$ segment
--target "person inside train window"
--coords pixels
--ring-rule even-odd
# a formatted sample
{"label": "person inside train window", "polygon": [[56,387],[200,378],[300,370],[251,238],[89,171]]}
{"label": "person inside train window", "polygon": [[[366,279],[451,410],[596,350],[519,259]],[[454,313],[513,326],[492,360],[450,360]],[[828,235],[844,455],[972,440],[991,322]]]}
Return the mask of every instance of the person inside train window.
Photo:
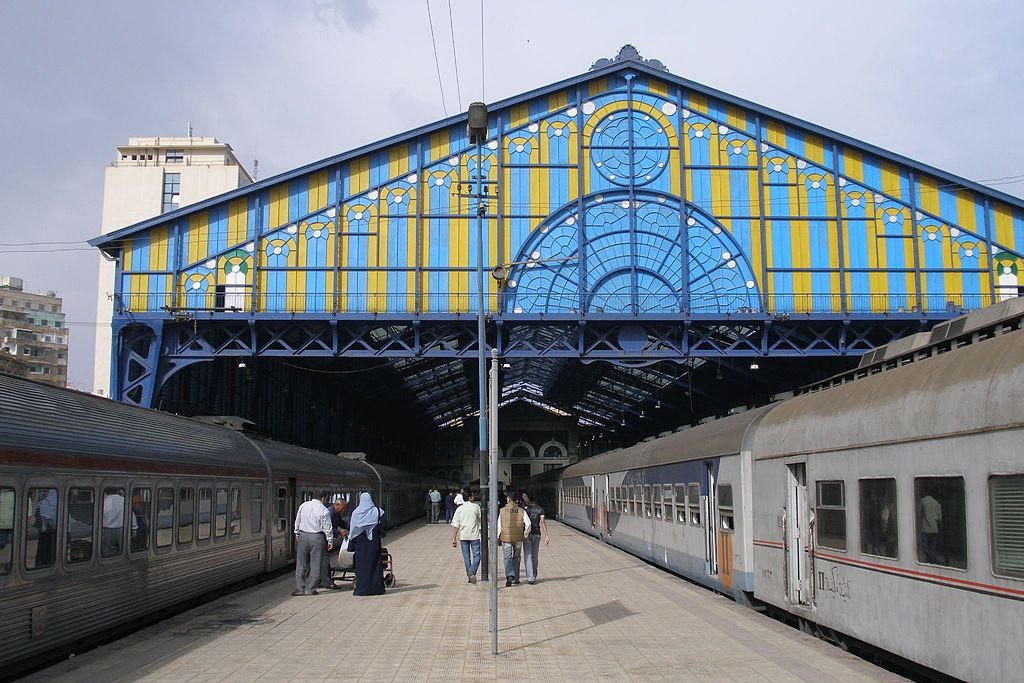
{"label": "person inside train window", "polygon": [[242,512],[241,499],[241,489],[234,486],[231,490],[230,521],[229,528],[229,534],[233,536],[240,534],[241,526],[241,516]]}
{"label": "person inside train window", "polygon": [[359,504],[351,515],[349,534],[351,551],[354,542],[355,583],[353,596],[384,595],[385,589],[382,561],[381,533],[381,521],[385,511],[376,506],[369,492],[362,492]]}
{"label": "person inside train window", "polygon": [[0,488],[0,575],[7,575],[12,570],[15,506],[15,492],[13,488]]}
{"label": "person inside train window", "polygon": [[66,525],[66,561],[70,564],[87,562],[92,558],[94,543],[95,494],[91,488],[73,488],[69,490]]}
{"label": "person inside train window", "polygon": [[860,481],[861,549],[862,553],[893,558],[897,558],[897,529],[895,503],[896,488],[895,479],[868,479]]}
{"label": "person inside train window", "polygon": [[147,488],[133,488],[132,509],[131,534],[130,548],[131,552],[141,552],[149,549],[149,531],[151,523],[152,507],[151,489]]}
{"label": "person inside train window", "polygon": [[25,538],[25,565],[27,569],[48,567],[53,565],[56,559],[58,498],[56,488],[35,488],[29,490],[28,502],[30,513],[28,529]]}
{"label": "person inside train window", "polygon": [[964,482],[963,477],[921,477],[914,480],[919,544],[918,558],[921,563],[942,565],[963,569],[967,568],[966,547],[966,520]]}
{"label": "person inside train window", "polygon": [[101,556],[106,558],[114,557],[120,555],[123,549],[125,501],[123,488],[105,488],[103,494],[103,504],[101,534]]}

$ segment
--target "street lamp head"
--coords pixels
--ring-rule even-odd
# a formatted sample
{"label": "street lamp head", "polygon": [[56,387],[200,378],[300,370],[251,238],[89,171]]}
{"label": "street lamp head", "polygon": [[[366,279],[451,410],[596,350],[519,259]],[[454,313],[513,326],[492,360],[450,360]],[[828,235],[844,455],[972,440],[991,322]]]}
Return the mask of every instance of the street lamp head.
{"label": "street lamp head", "polygon": [[488,120],[488,112],[486,104],[482,102],[474,102],[469,105],[467,120],[467,133],[471,143],[478,144],[483,142],[487,138]]}
{"label": "street lamp head", "polygon": [[498,264],[492,268],[491,273],[492,277],[496,280],[500,282],[505,280],[507,276],[508,272],[506,266],[502,264]]}

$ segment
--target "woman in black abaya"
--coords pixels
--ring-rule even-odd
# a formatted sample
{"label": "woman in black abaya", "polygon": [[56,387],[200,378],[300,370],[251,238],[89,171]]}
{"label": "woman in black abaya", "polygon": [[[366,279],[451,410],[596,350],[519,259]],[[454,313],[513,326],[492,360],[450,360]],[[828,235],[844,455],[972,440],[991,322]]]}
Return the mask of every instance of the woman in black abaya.
{"label": "woman in black abaya", "polygon": [[351,516],[349,534],[349,545],[354,544],[355,586],[352,594],[358,596],[385,594],[385,589],[382,562],[382,553],[380,535],[380,523],[384,511],[376,506],[369,492],[362,492],[358,506]]}

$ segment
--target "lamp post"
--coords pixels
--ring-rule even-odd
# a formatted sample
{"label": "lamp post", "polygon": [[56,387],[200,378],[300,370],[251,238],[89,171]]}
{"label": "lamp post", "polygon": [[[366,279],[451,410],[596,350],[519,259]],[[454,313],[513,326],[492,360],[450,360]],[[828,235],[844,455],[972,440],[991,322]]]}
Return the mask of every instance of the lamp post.
{"label": "lamp post", "polygon": [[[488,110],[483,102],[474,102],[469,105],[467,116],[467,134],[471,143],[475,144],[476,185],[474,194],[476,199],[477,237],[477,276],[478,394],[479,401],[478,440],[481,498],[483,493],[483,488],[488,480],[487,462],[488,456],[486,341],[484,279],[483,219],[486,209],[483,198],[482,148],[487,136],[488,128]],[[489,548],[481,543],[481,579],[487,581],[494,578],[489,575]],[[482,525],[482,531],[489,534],[486,519]]]}

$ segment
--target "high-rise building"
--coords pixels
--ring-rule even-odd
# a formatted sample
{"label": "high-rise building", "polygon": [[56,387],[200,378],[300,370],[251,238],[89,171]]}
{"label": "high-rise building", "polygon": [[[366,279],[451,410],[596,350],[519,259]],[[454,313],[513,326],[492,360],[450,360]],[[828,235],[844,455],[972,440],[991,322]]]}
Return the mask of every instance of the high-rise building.
{"label": "high-rise building", "polygon": [[[212,137],[130,137],[127,145],[117,146],[117,159],[106,169],[105,178],[101,230],[104,234],[251,183],[252,179],[236,158],[231,146]],[[100,256],[95,359],[94,364],[94,394],[109,395],[111,344],[111,325],[115,287],[115,265]]]}
{"label": "high-rise building", "polygon": [[62,300],[55,292],[33,293],[25,291],[23,279],[0,274],[0,353],[10,354],[0,366],[6,371],[22,375],[27,364],[27,377],[63,387],[67,384],[68,345],[68,334],[62,310]]}

